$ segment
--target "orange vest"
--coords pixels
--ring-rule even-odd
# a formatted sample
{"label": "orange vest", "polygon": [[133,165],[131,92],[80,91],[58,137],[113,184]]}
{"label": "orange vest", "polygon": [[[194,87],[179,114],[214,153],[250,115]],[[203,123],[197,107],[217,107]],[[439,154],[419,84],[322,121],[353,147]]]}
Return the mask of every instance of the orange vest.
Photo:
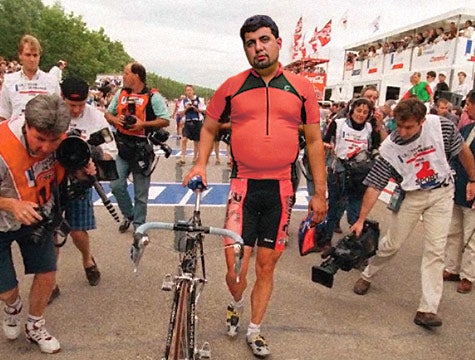
{"label": "orange vest", "polygon": [[61,182],[65,174],[65,170],[53,156],[40,160],[30,156],[27,150],[21,142],[13,133],[8,125],[8,121],[4,121],[0,126],[0,153],[13,180],[15,188],[20,200],[35,202],[41,205],[45,204],[52,196],[52,188]]}
{"label": "orange vest", "polygon": [[[146,111],[147,105],[150,100],[150,96],[149,92],[144,93],[142,94],[130,93],[126,90],[122,89],[118,99],[117,111],[117,115],[125,115],[130,114],[128,108],[128,99],[135,101],[135,116],[138,122],[142,122],[146,121]],[[145,135],[145,130],[137,131],[132,131],[125,129],[119,124],[117,127],[120,133],[128,135],[144,137]]]}

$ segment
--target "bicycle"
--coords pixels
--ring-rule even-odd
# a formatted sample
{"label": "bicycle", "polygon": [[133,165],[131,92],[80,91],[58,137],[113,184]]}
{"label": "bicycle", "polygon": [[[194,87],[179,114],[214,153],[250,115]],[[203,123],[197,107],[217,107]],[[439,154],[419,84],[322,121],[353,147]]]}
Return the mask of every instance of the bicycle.
{"label": "bicycle", "polygon": [[193,177],[188,184],[188,188],[195,192],[196,196],[193,214],[188,221],[179,220],[175,223],[149,222],[138,227],[134,235],[134,240],[131,249],[131,258],[134,263],[134,272],[137,272],[139,263],[143,255],[145,248],[150,242],[147,232],[153,229],[159,229],[183,232],[182,240],[179,245],[179,262],[178,271],[176,275],[166,274],[162,286],[163,291],[174,291],[173,299],[166,341],[164,360],[201,359],[212,357],[209,342],[204,342],[202,347],[198,351],[196,337],[197,323],[196,307],[204,286],[207,282],[205,266],[204,250],[203,246],[204,234],[218,235],[231,238],[235,242],[224,247],[234,247],[236,280],[238,283],[243,252],[243,240],[239,235],[230,230],[219,228],[202,226],[200,214],[201,194],[205,188],[200,177]]}

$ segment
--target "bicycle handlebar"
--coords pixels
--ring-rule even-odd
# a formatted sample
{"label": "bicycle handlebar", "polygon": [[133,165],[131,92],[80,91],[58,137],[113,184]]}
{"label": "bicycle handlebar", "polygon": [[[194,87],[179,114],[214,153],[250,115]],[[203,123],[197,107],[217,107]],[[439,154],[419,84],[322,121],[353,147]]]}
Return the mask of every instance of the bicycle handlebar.
{"label": "bicycle handlebar", "polygon": [[154,229],[174,231],[195,232],[228,237],[234,240],[233,249],[234,247],[235,263],[236,280],[238,283],[241,269],[241,261],[243,254],[243,245],[244,247],[243,239],[236,233],[227,229],[212,227],[200,226],[184,223],[148,222],[141,225],[136,229],[134,236],[134,241],[131,250],[131,258],[134,263],[134,272],[137,272],[139,263],[145,248],[150,242],[147,231]]}

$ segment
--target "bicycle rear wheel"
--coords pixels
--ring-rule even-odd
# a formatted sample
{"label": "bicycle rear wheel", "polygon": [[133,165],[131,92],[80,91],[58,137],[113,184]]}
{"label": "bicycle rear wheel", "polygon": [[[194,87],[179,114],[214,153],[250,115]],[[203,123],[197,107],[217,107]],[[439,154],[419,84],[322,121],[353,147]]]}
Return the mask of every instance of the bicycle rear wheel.
{"label": "bicycle rear wheel", "polygon": [[192,336],[192,317],[193,316],[191,309],[190,287],[191,285],[189,281],[182,281],[177,290],[176,298],[175,296],[176,306],[176,314],[173,328],[168,331],[172,331],[171,336],[172,336],[170,344],[169,354],[166,358],[169,360],[190,360],[194,359],[194,340]]}

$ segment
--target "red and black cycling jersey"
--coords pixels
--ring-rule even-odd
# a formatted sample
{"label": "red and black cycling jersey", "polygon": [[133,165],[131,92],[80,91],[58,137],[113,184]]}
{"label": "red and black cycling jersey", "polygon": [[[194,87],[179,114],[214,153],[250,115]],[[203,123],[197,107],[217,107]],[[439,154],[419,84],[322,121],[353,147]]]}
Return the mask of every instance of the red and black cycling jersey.
{"label": "red and black cycling jersey", "polygon": [[298,128],[300,124],[318,124],[320,120],[318,104],[312,84],[305,77],[286,71],[280,63],[278,71],[267,85],[256,71],[250,69],[230,78],[221,85],[213,96],[207,109],[207,116],[216,121],[229,115],[232,129],[231,150],[234,163],[231,177],[259,179],[291,179],[293,166],[298,156],[299,151],[298,138]]}

